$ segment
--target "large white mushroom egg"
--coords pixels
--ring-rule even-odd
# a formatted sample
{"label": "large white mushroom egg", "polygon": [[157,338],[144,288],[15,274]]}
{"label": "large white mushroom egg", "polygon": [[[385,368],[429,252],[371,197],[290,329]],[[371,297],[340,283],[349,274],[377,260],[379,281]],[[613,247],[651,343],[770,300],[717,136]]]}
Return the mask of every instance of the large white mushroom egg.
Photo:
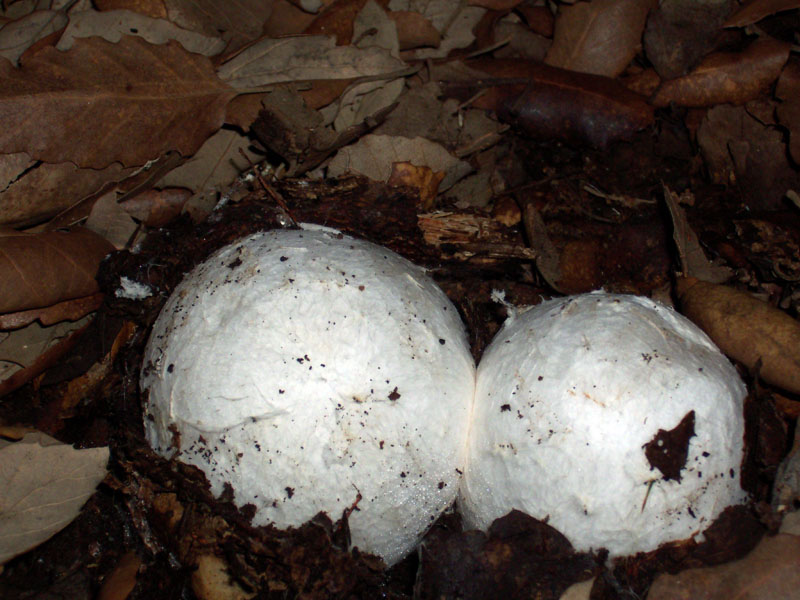
{"label": "large white mushroom egg", "polygon": [[458,503],[467,525],[484,530],[497,518],[516,508],[557,528],[580,551],[607,549],[612,557],[653,550],[664,543],[690,538],[707,528],[726,507],[744,502],[746,495],[740,487],[740,466],[743,455],[743,400],[747,392],[734,367],[701,330],[675,311],[641,296],[593,293],[547,301],[509,319],[484,353],[479,366],[467,465]]}
{"label": "large white mushroom egg", "polygon": [[299,526],[323,510],[335,521],[349,508],[356,506],[349,518],[352,544],[380,556],[390,565],[404,557],[456,495],[463,465],[476,374],[463,326],[455,307],[422,269],[383,247],[327,231],[294,230],[261,232],[221,249],[192,271],[173,292],[155,324],[145,352],[140,385],[145,392],[145,434],[154,451],[202,469],[215,496],[229,483],[237,506],[254,505],[256,525]]}

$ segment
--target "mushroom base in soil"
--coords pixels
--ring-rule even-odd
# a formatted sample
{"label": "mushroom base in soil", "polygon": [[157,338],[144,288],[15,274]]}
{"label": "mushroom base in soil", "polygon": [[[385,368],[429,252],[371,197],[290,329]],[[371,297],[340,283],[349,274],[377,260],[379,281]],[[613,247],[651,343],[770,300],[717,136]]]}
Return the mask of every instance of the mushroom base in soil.
{"label": "mushroom base in soil", "polygon": [[495,520],[515,508],[547,522],[566,536],[577,551],[608,549],[610,558],[654,549],[664,543],[690,538],[706,529],[726,507],[744,502],[739,470],[743,455],[743,400],[747,391],[732,365],[703,332],[683,316],[646,298],[598,292],[548,301],[510,317],[485,352],[479,365],[467,463],[458,503],[467,525],[484,530]]}
{"label": "mushroom base in soil", "polygon": [[325,230],[259,232],[220,250],[196,268],[175,289],[156,322],[146,348],[140,386],[145,390],[145,434],[154,451],[202,469],[216,496],[230,483],[237,506],[254,505],[256,525],[299,526],[323,510],[335,521],[354,505],[349,521],[353,546],[382,557],[390,566],[411,551],[438,515],[455,500],[463,464],[476,374],[463,326],[455,307],[422,269],[384,248]]}

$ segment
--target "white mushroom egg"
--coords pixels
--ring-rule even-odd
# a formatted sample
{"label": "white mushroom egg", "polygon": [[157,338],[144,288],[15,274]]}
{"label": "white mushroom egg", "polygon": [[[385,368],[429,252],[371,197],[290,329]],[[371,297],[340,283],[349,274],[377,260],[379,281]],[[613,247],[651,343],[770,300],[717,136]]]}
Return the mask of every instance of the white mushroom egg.
{"label": "white mushroom egg", "polygon": [[743,456],[743,401],[747,391],[733,366],[702,331],[680,314],[647,298],[598,292],[547,301],[509,318],[485,352],[478,369],[474,410],[468,447],[468,462],[459,497],[460,508],[467,525],[484,530],[497,518],[516,508],[557,528],[580,551],[607,549],[612,557],[653,550],[664,543],[690,538],[704,530],[726,507],[744,502],[746,497],[740,486],[740,466]]}
{"label": "white mushroom egg", "polygon": [[352,544],[393,564],[410,552],[430,525],[455,498],[464,461],[476,372],[462,323],[454,306],[423,270],[388,249],[328,231],[294,230],[259,232],[218,251],[191,272],[174,291],[156,321],[145,352],[140,385],[145,392],[145,433],[154,451],[202,469],[217,496],[230,484],[236,506],[254,505],[256,525],[299,526],[324,510],[334,521],[355,505],[349,520]]}

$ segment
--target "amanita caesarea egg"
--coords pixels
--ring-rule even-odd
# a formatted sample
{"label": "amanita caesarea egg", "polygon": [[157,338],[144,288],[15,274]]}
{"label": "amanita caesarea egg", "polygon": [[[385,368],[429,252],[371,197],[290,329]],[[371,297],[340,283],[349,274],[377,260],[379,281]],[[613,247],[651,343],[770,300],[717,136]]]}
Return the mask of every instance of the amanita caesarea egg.
{"label": "amanita caesarea egg", "polygon": [[577,550],[608,548],[611,557],[652,550],[666,542],[689,538],[705,529],[725,508],[746,500],[740,485],[740,465],[743,454],[743,400],[747,391],[732,365],[701,330],[676,312],[646,298],[598,292],[547,301],[510,318],[484,353],[479,367],[466,470],[458,503],[468,526],[485,529],[497,518],[516,508],[548,523],[566,535]]}
{"label": "amanita caesarea egg", "polygon": [[390,565],[405,556],[444,509],[454,500],[464,462],[475,375],[463,325],[454,306],[422,269],[383,247],[327,231],[296,230],[259,232],[218,251],[191,272],[174,291],[156,321],[146,349],[140,385],[146,392],[145,435],[156,452],[202,469],[217,496],[230,483],[237,506],[255,505],[254,524],[273,524],[281,528],[301,525],[323,510],[335,521],[348,509],[356,506],[349,519],[353,546],[380,555]]}

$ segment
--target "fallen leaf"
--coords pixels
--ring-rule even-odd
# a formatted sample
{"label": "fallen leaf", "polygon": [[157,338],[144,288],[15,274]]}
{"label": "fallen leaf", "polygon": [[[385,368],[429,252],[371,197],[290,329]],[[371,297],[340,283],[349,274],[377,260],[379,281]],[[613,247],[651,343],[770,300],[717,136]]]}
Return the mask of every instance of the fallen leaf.
{"label": "fallen leaf", "polygon": [[34,322],[23,328],[10,332],[0,332],[0,397],[15,390],[56,364],[67,351],[74,347],[80,336],[87,328],[91,320],[91,315],[75,322],[63,321],[52,326],[44,327]]}
{"label": "fallen leaf", "polygon": [[240,0],[222,3],[212,0],[164,0],[168,20],[184,29],[198,32],[209,37],[221,36],[228,43],[227,52],[233,52],[261,36],[263,27],[272,13],[271,3],[260,0]]}
{"label": "fallen leaf", "polygon": [[40,544],[62,529],[78,516],[81,508],[105,476],[109,453],[108,448],[75,449],[41,433],[27,434],[20,442],[8,443],[0,440],[0,488],[5,491],[0,497],[0,564]]}
{"label": "fallen leaf", "polygon": [[658,7],[649,14],[643,40],[646,55],[660,77],[666,79],[670,79],[684,75],[696,66],[717,44],[721,27],[730,10],[730,3],[713,0],[667,0],[659,3]]}
{"label": "fallen leaf", "polygon": [[[776,471],[772,491],[771,507],[780,514],[792,510],[800,499],[800,425],[795,420],[794,441],[791,449],[781,462]],[[800,519],[798,519],[798,533],[800,536]],[[783,526],[780,532],[785,532]]]}
{"label": "fallen leaf", "polygon": [[99,11],[125,10],[129,10],[154,18],[167,18],[167,13],[166,8],[163,0],[94,0],[93,4]]}
{"label": "fallen leaf", "polygon": [[[369,0],[336,0],[317,16],[313,20],[302,32],[307,35],[317,35],[334,36],[337,45],[343,46],[351,44],[353,40],[354,20],[362,10]],[[383,1],[384,5],[389,2]]]}
{"label": "fallen leaf", "polygon": [[26,153],[0,154],[0,172],[3,176],[0,187],[0,224],[16,227],[25,227],[40,223],[55,216],[90,196],[102,191],[108,185],[119,182],[134,174],[135,168],[124,168],[118,163],[114,163],[103,169],[80,168],[71,162],[51,163],[41,163],[34,160]]}
{"label": "fallen leaf", "polygon": [[754,24],[769,16],[781,12],[800,8],[800,0],[750,0],[733,13],[725,22],[724,26],[728,28],[735,27],[742,27]]}
{"label": "fallen leaf", "polygon": [[557,291],[561,290],[560,283],[562,276],[559,253],[549,236],[546,226],[539,212],[531,202],[524,207],[523,219],[526,235],[530,246],[536,254],[536,265],[537,269],[547,283]]}
{"label": "fallen leaf", "polygon": [[555,19],[549,8],[545,6],[536,6],[529,3],[525,3],[516,7],[516,11],[521,15],[532,32],[549,38],[553,36]]}
{"label": "fallen leaf", "polygon": [[273,0],[272,5],[272,11],[263,28],[263,36],[270,38],[274,38],[291,35],[295,35],[303,33],[306,27],[318,16],[302,10],[288,0]]}
{"label": "fallen leaf", "polygon": [[776,111],[779,122],[788,129],[790,139],[789,148],[792,157],[796,163],[800,163],[800,64],[794,61],[788,63],[781,74],[776,87],[776,96],[783,101]]}
{"label": "fallen leaf", "polygon": [[98,198],[94,203],[86,221],[82,225],[87,229],[92,231],[109,242],[118,250],[125,249],[138,229],[138,225],[131,216],[117,201],[117,192],[113,190]]}
{"label": "fallen leaf", "polygon": [[246,89],[284,82],[331,79],[353,79],[359,77],[387,74],[402,69],[406,64],[379,47],[361,49],[349,46],[336,47],[334,39],[324,36],[307,36],[275,39],[265,39],[249,47],[219,67],[218,74],[221,79],[237,89]]}
{"label": "fallen leaf", "polygon": [[24,52],[37,41],[65,27],[68,21],[67,15],[63,11],[49,10],[43,10],[33,12],[21,18],[6,24],[0,30],[0,55],[16,65]]}
{"label": "fallen leaf", "polygon": [[467,4],[471,6],[476,6],[496,11],[506,11],[514,9],[518,5],[522,3],[522,0],[468,0]]}
{"label": "fallen leaf", "polygon": [[75,39],[98,36],[112,43],[119,42],[124,35],[131,35],[139,37],[151,44],[163,44],[171,40],[177,41],[186,51],[207,56],[217,55],[225,49],[225,43],[220,37],[210,37],[180,28],[165,19],[156,19],[128,10],[120,10],[99,12],[94,10],[71,12],[68,25],[58,41],[56,48],[62,51],[68,50],[73,46]]}
{"label": "fallen leaf", "polygon": [[[443,83],[446,94],[468,98],[476,93],[476,85],[487,91],[471,104],[476,108],[496,110],[501,119],[521,129],[527,134],[537,138],[566,140],[572,143],[586,143],[602,149],[612,142],[626,139],[653,121],[653,110],[642,97],[632,92],[613,79],[595,75],[577,73],[529,61],[480,59],[467,63],[470,69],[485,73],[484,82],[472,80]],[[492,85],[493,78],[512,82],[504,85]]]}
{"label": "fallen leaf", "polygon": [[42,50],[17,70],[6,60],[0,58],[0,119],[8,125],[0,131],[0,152],[26,152],[36,159],[52,162],[72,161],[82,167],[103,168],[117,161],[127,165],[141,165],[167,151],[176,150],[186,156],[193,154],[222,123],[225,105],[236,93],[217,78],[208,58],[188,53],[176,42],[158,46],[151,45],[138,38],[126,36],[116,45],[97,38],[78,39],[70,51],[62,52],[49,47]]}
{"label": "fallen leaf", "polygon": [[0,315],[0,330],[11,330],[26,326],[36,321],[45,326],[53,325],[62,321],[76,321],[96,310],[102,305],[104,295],[100,292],[86,296],[54,304],[46,307],[4,314]]}
{"label": "fallen leaf", "polygon": [[734,104],[742,104],[758,96],[777,79],[789,56],[790,45],[771,39],[761,39],[753,42],[743,51],[734,53],[720,52],[709,55],[694,69],[687,75],[663,82],[659,89],[651,99],[653,106],[662,107],[672,104],[680,106],[701,107],[727,103]]}
{"label": "fallen leaf", "polygon": [[430,209],[434,203],[440,183],[444,177],[444,172],[435,172],[428,167],[421,167],[415,166],[408,162],[392,163],[392,171],[387,184],[394,186],[408,186],[419,190],[419,207],[426,210]]}
{"label": "fallen leaf", "polygon": [[141,559],[133,552],[126,552],[119,560],[115,568],[104,580],[97,597],[97,600],[126,600],[135,587],[139,569],[142,564]]}
{"label": "fallen leaf", "polygon": [[[169,172],[157,183],[157,187],[187,188],[193,192],[195,196],[217,196],[220,192],[233,183],[238,176],[250,166],[239,152],[243,150],[254,164],[261,158],[250,149],[250,139],[231,129],[221,129],[204,143],[197,153],[180,166]],[[137,200],[133,200],[125,203],[125,209],[130,212],[129,203]],[[141,220],[141,214],[132,214]],[[173,215],[172,210],[166,214]],[[148,222],[152,226],[159,226]]]}
{"label": "fallen leaf", "polygon": [[397,33],[400,50],[409,50],[417,48],[428,47],[438,48],[441,42],[441,35],[429,20],[419,13],[407,11],[392,11],[388,13],[388,17],[394,22],[397,29]]}
{"label": "fallen leaf", "polygon": [[373,180],[386,182],[392,174],[392,163],[409,162],[414,165],[428,167],[434,171],[442,171],[446,173],[439,189],[445,190],[471,170],[470,166],[452,155],[440,145],[420,137],[408,138],[371,134],[363,137],[353,144],[339,150],[328,165],[328,175],[333,178],[349,172],[363,175]]}
{"label": "fallen leaf", "polygon": [[673,226],[673,239],[677,248],[681,266],[681,270],[684,277],[693,277],[710,283],[722,283],[728,280],[734,272],[727,266],[715,264],[708,260],[695,233],[691,228],[683,210],[679,205],[679,196],[664,185],[664,196],[671,218]]}
{"label": "fallen leaf", "polygon": [[707,333],[723,352],[758,373],[764,381],[794,393],[800,393],[800,323],[784,312],[752,296],[729,287],[701,281],[691,278],[682,278],[677,281],[677,291],[683,313]]}
{"label": "fallen leaf", "polygon": [[589,3],[583,2],[561,8],[555,22],[554,38],[544,62],[553,66],[579,72],[615,77],[624,71],[639,49],[648,11],[657,4],[656,0],[594,0]]}
{"label": "fallen leaf", "polygon": [[647,600],[722,600],[733,598],[740,600],[795,600],[800,586],[800,536],[780,534],[773,537],[765,537],[745,558],[718,566],[690,569],[674,575],[662,574],[655,579],[647,596]]}
{"label": "fallen leaf", "polygon": [[765,125],[752,116],[746,107],[725,105],[719,105],[708,110],[697,132],[697,140],[708,171],[713,182],[737,187],[741,198],[750,209],[765,210],[778,210],[784,206],[784,196],[787,190],[800,188],[800,173],[788,159],[784,134],[776,127]]}
{"label": "fallen leaf", "polygon": [[89,295],[99,290],[95,277],[99,263],[113,248],[110,243],[91,231],[78,227],[68,232],[58,231],[35,234],[30,234],[8,230],[0,231],[0,281],[4,281],[4,289],[0,299],[0,313],[12,312],[51,305],[66,300]]}
{"label": "fallen leaf", "polygon": [[144,191],[121,203],[121,205],[127,213],[148,227],[158,228],[164,226],[181,214],[183,207],[189,200],[192,194],[191,190],[178,187],[169,187],[158,190],[153,189]]}
{"label": "fallen leaf", "polygon": [[439,44],[434,48],[421,48],[410,51],[414,58],[420,60],[424,59],[445,58],[452,52],[469,47],[475,40],[474,30],[486,13],[486,9],[479,7],[471,6],[463,7],[461,3],[457,3],[450,0],[412,0],[408,3],[398,2],[391,5],[399,10],[406,10],[412,12],[418,12],[429,21],[440,34],[441,39]]}

